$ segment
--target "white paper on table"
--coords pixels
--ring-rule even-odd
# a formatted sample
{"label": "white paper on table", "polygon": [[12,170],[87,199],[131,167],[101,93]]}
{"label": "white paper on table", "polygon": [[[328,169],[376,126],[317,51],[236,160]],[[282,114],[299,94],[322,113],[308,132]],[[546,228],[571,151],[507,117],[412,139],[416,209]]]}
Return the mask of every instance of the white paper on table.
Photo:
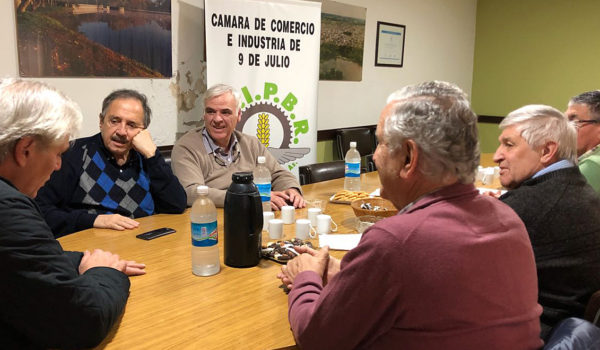
{"label": "white paper on table", "polygon": [[498,190],[489,188],[477,187],[477,191],[478,190],[480,194],[484,194],[486,192],[492,192],[496,193],[496,192],[500,191],[501,196],[502,195],[508,191],[504,190]]}
{"label": "white paper on table", "polygon": [[370,193],[369,195],[372,197],[376,196],[380,196],[380,188],[377,188],[377,189]]}
{"label": "white paper on table", "polygon": [[363,234],[321,234],[323,235],[318,235],[319,239],[319,247],[324,247],[322,246],[328,245],[330,249],[337,250],[350,250],[357,246]]}

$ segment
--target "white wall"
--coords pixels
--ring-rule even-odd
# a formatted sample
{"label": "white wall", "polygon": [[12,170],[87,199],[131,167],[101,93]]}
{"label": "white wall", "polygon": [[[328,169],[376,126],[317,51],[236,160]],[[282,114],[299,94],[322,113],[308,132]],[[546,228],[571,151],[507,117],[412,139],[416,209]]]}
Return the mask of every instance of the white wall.
{"label": "white wall", "polygon": [[[454,82],[470,95],[472,82],[477,0],[337,0],[348,4],[367,8],[362,82],[347,82],[319,81],[318,130],[375,124],[389,94],[405,85],[430,80],[442,80]],[[403,68],[374,67],[377,21],[406,25]]]}
{"label": "white wall", "polygon": [[[183,122],[200,119],[202,109],[201,102],[201,91],[205,91],[205,86],[199,88],[199,82],[205,81],[203,67],[204,53],[204,38],[197,33],[203,33],[203,0],[188,0],[182,1],[172,0],[172,33],[173,43],[172,47],[173,77],[169,79],[158,79],[88,78],[50,78],[40,79],[60,89],[80,105],[84,115],[84,121],[81,136],[93,135],[99,131],[98,116],[101,110],[102,100],[113,90],[120,88],[133,88],[146,94],[153,112],[153,118],[149,128],[157,145],[174,144],[177,131],[187,130],[192,126],[183,126]],[[0,5],[0,45],[3,53],[0,57],[0,77],[18,77],[18,59],[13,1],[1,0]],[[182,103],[188,105],[184,108],[180,108]],[[188,101],[182,101],[185,95]],[[179,26],[183,24],[184,30]]]}
{"label": "white wall", "polygon": [[[375,124],[388,94],[404,85],[434,79],[454,82],[470,94],[472,81],[476,10],[477,0],[337,0],[348,4],[367,8],[366,29],[363,64],[363,81],[357,82],[319,81],[318,130]],[[98,131],[98,116],[103,98],[111,91],[117,88],[132,88],[144,92],[149,98],[154,117],[149,129],[158,145],[174,144],[177,133],[188,129],[201,115],[201,92],[206,87],[200,86],[205,79],[203,44],[204,40],[201,36],[203,25],[203,0],[172,0],[173,79],[73,78],[42,79],[60,89],[81,105],[84,115],[84,125],[81,136],[92,135]],[[376,21],[382,21],[406,25],[406,37],[403,68],[374,67]],[[0,45],[3,53],[0,57],[0,76],[18,76],[18,62],[16,44],[16,34],[13,1],[2,0],[0,4]]]}

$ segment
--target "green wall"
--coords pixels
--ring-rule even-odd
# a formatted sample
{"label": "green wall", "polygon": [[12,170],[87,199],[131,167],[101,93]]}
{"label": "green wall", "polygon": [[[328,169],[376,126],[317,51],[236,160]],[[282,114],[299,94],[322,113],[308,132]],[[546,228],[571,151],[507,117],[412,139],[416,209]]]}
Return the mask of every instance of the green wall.
{"label": "green wall", "polygon": [[[515,109],[527,104],[547,104],[564,111],[569,98],[582,92],[600,88],[600,41],[600,0],[478,0],[477,10],[473,81],[471,101],[475,112],[480,115],[503,116]],[[498,125],[480,123],[482,152],[493,152],[497,145]]]}
{"label": "green wall", "polygon": [[336,149],[334,144],[334,140],[327,140],[323,141],[317,141],[317,163],[328,162],[335,160],[338,158]]}

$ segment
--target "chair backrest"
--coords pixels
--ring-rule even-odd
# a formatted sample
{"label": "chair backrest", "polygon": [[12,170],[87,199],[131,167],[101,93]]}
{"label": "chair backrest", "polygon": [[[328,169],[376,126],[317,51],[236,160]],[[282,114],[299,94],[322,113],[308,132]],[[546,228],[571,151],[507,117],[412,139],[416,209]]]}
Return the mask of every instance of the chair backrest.
{"label": "chair backrest", "polygon": [[345,162],[342,160],[338,161],[329,162],[321,163],[317,163],[309,165],[301,166],[299,168],[300,181],[301,185],[324,181],[339,178],[344,177],[345,173]]}
{"label": "chair backrest", "polygon": [[589,299],[585,310],[584,319],[592,323],[597,326],[600,326],[600,291],[596,291]]}
{"label": "chair backrest", "polygon": [[543,348],[543,350],[577,350],[600,349],[600,329],[589,322],[585,320],[577,318],[567,318],[554,327],[547,342]]}
{"label": "chair backrest", "polygon": [[349,144],[352,140],[357,142],[357,149],[362,157],[372,153],[373,155],[375,147],[374,136],[370,128],[364,127],[360,127],[356,128],[341,129],[336,132],[336,140],[338,148],[338,152],[339,158],[343,160],[345,157],[346,153],[350,147]]}
{"label": "chair backrest", "polygon": [[165,161],[169,166],[171,163],[171,154],[173,146],[174,145],[168,145],[166,146],[159,146],[158,149],[161,154],[165,160]]}
{"label": "chair backrest", "polygon": [[367,170],[369,172],[378,170],[373,159],[373,154],[370,154],[366,156]]}

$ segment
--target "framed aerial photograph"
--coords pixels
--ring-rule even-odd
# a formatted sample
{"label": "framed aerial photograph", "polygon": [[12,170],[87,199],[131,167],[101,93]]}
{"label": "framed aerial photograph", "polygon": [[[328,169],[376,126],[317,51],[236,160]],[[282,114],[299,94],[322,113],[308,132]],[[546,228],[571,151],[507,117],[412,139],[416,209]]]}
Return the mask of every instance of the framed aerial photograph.
{"label": "framed aerial photograph", "polygon": [[377,21],[376,53],[375,62],[375,66],[398,67],[403,67],[403,59],[405,38],[406,26],[403,25]]}
{"label": "framed aerial photograph", "polygon": [[320,60],[319,80],[362,81],[362,69],[364,44],[366,13],[366,8],[346,4],[328,0],[322,0],[321,29]]}
{"label": "framed aerial photograph", "polygon": [[122,77],[167,78],[172,76],[171,7],[171,0],[137,0],[133,1],[113,0],[47,0],[29,1],[14,1],[15,8],[19,65],[19,76],[24,77]]}

